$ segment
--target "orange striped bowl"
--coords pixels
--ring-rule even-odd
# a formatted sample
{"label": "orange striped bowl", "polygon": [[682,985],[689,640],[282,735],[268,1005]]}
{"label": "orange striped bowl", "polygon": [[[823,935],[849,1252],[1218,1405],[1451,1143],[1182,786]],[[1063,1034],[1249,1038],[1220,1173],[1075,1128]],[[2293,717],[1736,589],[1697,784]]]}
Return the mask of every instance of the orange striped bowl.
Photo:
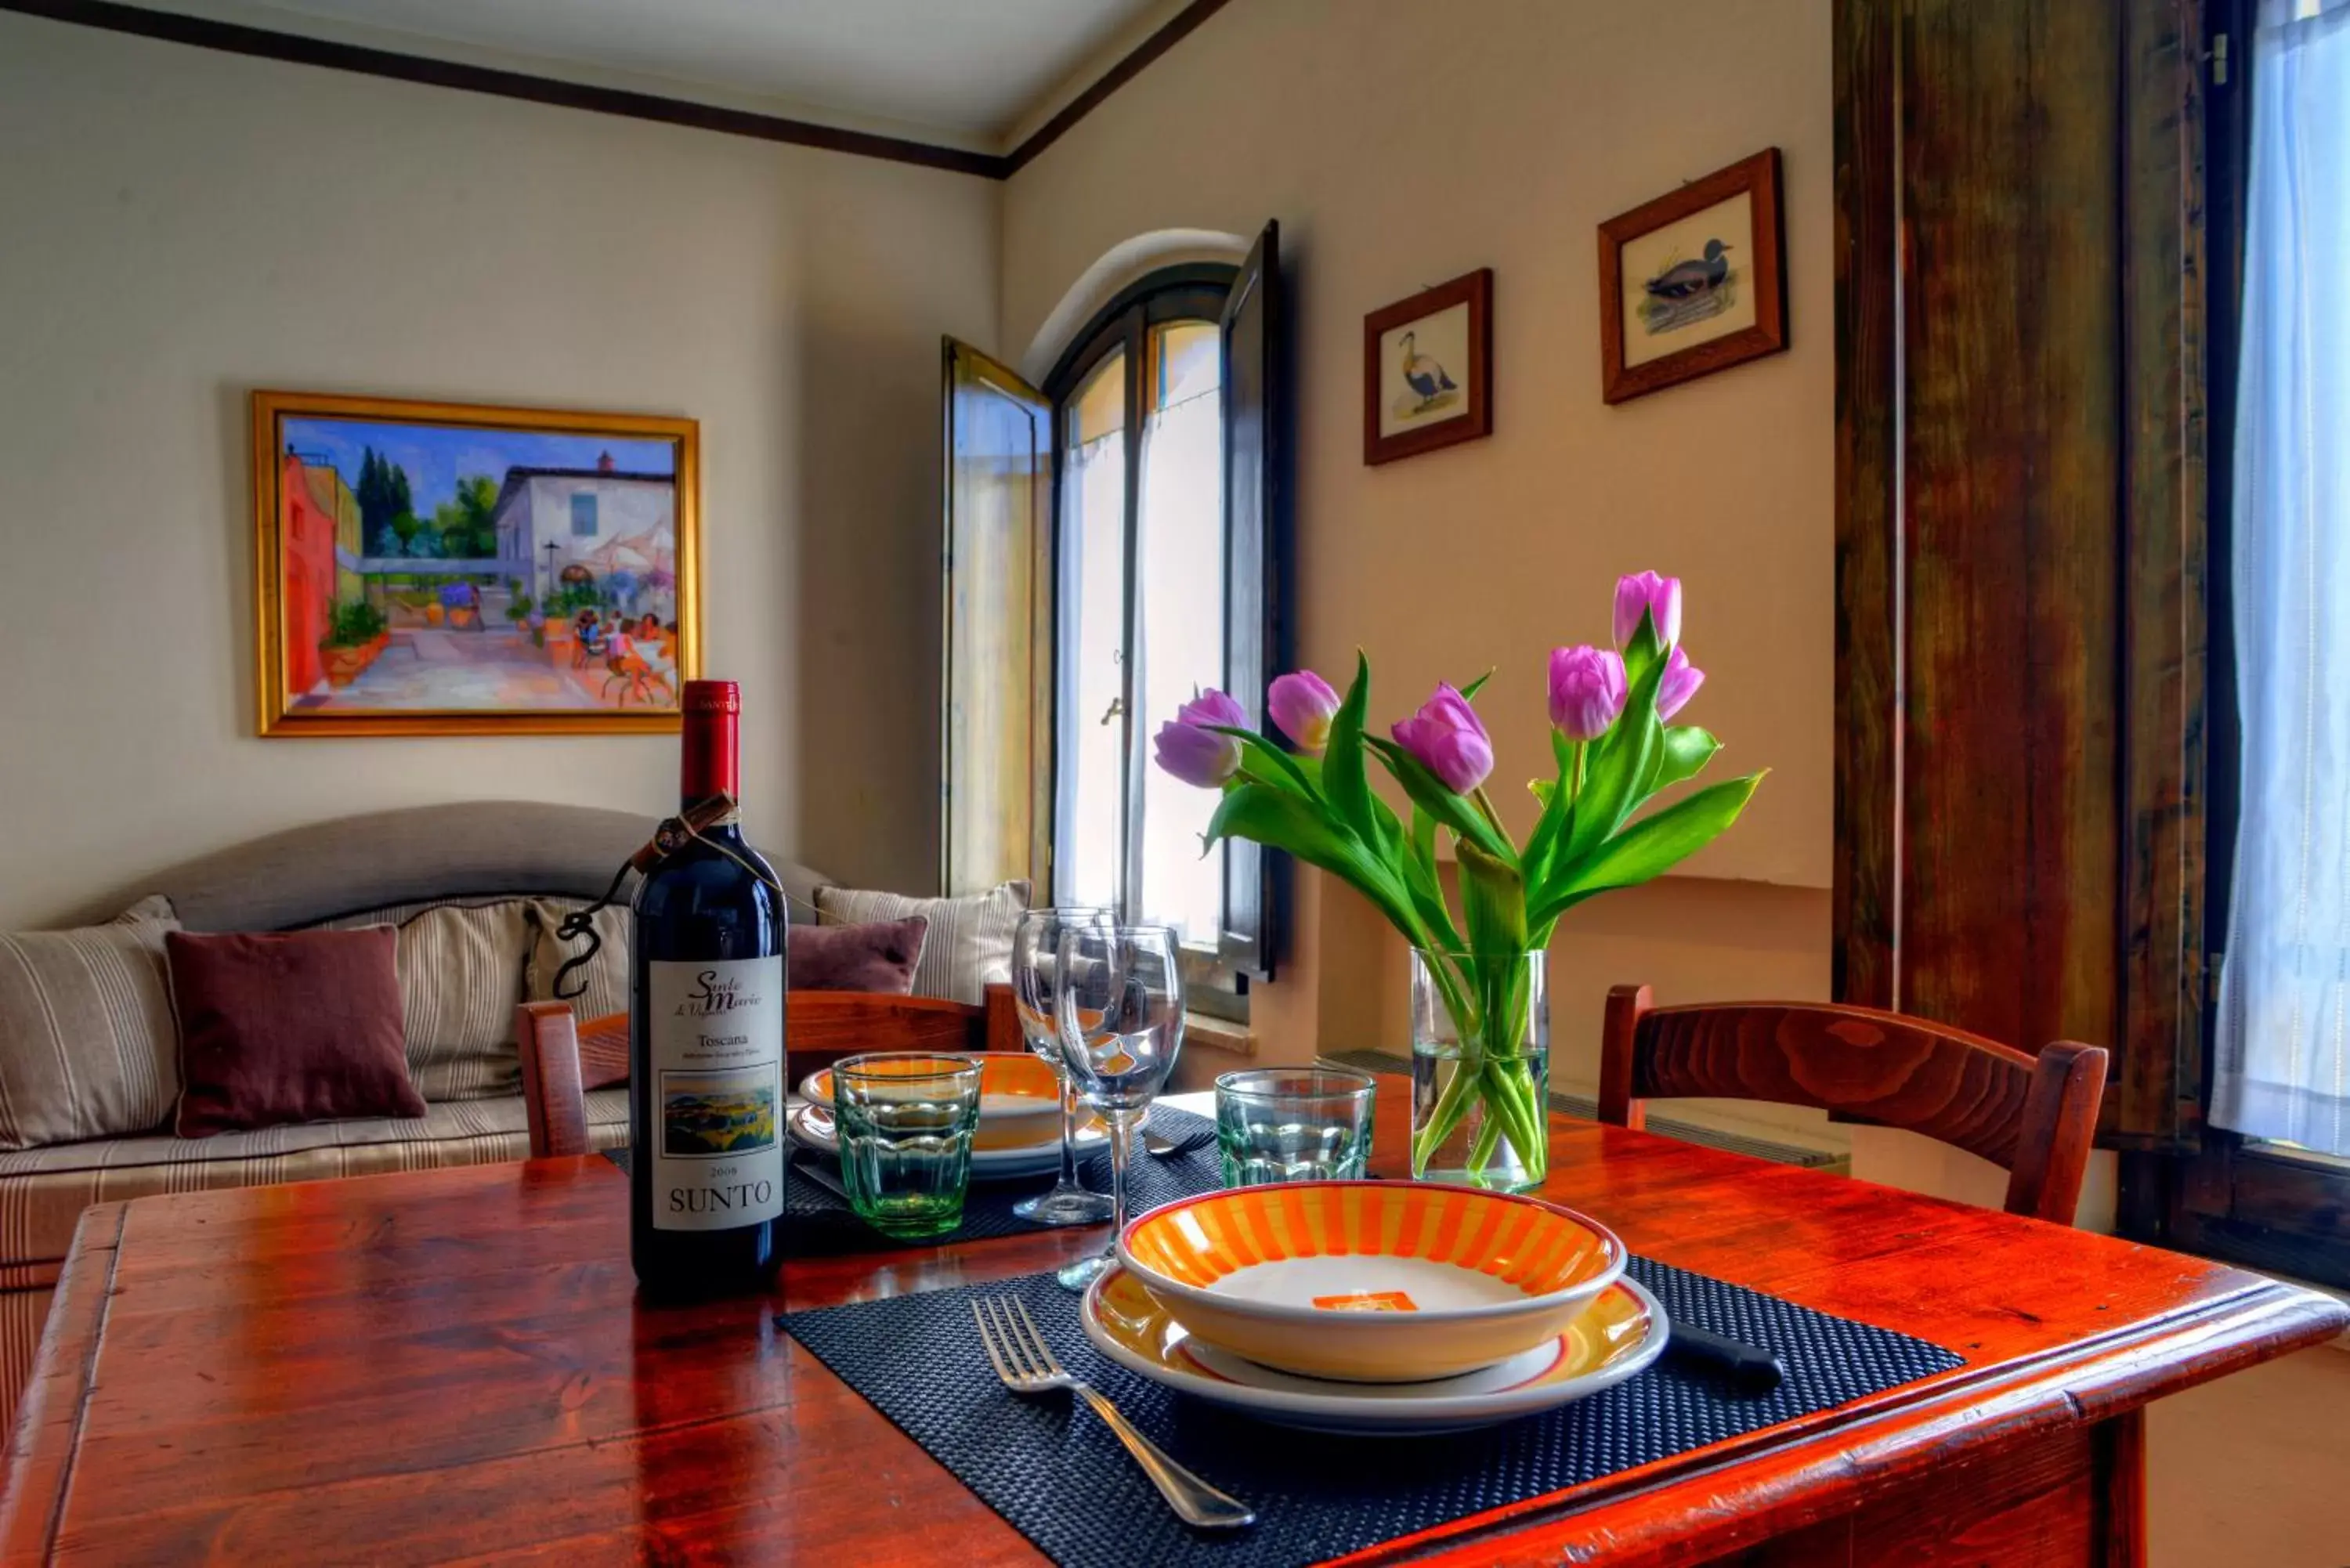
{"label": "orange striped bowl", "polygon": [[1254,1362],[1303,1376],[1354,1382],[1409,1382],[1458,1376],[1499,1363],[1558,1336],[1623,1272],[1625,1249],[1612,1231],[1580,1214],[1536,1199],[1459,1186],[1380,1181],[1324,1181],[1264,1185],[1208,1193],[1159,1207],[1128,1223],[1118,1241],[1118,1258],[1156,1301],[1191,1334]]}

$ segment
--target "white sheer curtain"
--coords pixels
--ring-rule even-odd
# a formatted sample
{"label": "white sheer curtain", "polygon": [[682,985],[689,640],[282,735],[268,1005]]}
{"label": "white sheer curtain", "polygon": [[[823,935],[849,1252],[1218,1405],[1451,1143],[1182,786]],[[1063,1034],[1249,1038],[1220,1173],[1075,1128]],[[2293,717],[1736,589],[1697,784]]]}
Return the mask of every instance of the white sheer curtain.
{"label": "white sheer curtain", "polygon": [[2221,985],[2212,1116],[2222,1127],[2350,1156],[2350,0],[2262,0],[2254,53],[2251,159],[2236,455],[2233,584],[2243,745],[2241,828]]}
{"label": "white sheer curtain", "polygon": [[[1140,667],[1142,673],[1141,721],[1149,733],[1199,691],[1224,684],[1222,427],[1219,390],[1212,385],[1150,414],[1143,444],[1139,552],[1143,584]],[[1221,929],[1224,851],[1201,856],[1201,843],[1220,798],[1214,793],[1187,786],[1153,767],[1144,769],[1139,903],[1144,919],[1174,926],[1188,942],[1214,945]]]}

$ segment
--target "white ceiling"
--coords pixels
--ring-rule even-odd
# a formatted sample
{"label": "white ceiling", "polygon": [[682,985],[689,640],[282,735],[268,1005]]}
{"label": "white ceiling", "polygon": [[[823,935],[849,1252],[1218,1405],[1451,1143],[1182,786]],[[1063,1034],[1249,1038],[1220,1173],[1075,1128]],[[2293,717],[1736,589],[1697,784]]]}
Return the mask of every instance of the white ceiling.
{"label": "white ceiling", "polygon": [[[1165,7],[1156,0],[262,0],[241,10],[275,12],[286,30],[348,35],[351,27],[433,40],[440,57],[463,58],[468,48],[670,80],[722,93],[861,119],[883,119],[962,141],[1000,140],[1053,89],[1146,13]],[[168,9],[220,12],[223,7],[176,0],[149,0]]]}

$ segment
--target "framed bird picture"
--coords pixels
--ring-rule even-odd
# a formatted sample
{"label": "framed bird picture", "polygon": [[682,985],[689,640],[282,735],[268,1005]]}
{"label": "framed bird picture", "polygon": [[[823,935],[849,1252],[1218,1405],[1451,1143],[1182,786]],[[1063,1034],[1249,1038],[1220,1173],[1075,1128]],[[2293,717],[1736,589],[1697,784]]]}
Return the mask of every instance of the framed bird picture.
{"label": "framed bird picture", "polygon": [[1787,343],[1779,150],[1773,147],[1606,222],[1598,229],[1603,396],[1612,405],[1786,348]]}
{"label": "framed bird picture", "polygon": [[1492,269],[1480,269],[1368,314],[1365,320],[1364,462],[1377,464],[1491,434]]}

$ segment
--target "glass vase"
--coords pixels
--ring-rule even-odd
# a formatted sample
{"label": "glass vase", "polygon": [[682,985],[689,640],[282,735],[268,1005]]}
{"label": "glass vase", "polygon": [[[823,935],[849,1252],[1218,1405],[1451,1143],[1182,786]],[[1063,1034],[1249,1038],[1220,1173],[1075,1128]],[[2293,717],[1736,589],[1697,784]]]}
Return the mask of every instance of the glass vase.
{"label": "glass vase", "polygon": [[1544,953],[1538,951],[1503,954],[1436,953],[1415,950],[1411,955],[1412,1092],[1410,1160],[1413,1178],[1520,1192],[1540,1188],[1547,1175],[1547,1082],[1548,1034]]}

